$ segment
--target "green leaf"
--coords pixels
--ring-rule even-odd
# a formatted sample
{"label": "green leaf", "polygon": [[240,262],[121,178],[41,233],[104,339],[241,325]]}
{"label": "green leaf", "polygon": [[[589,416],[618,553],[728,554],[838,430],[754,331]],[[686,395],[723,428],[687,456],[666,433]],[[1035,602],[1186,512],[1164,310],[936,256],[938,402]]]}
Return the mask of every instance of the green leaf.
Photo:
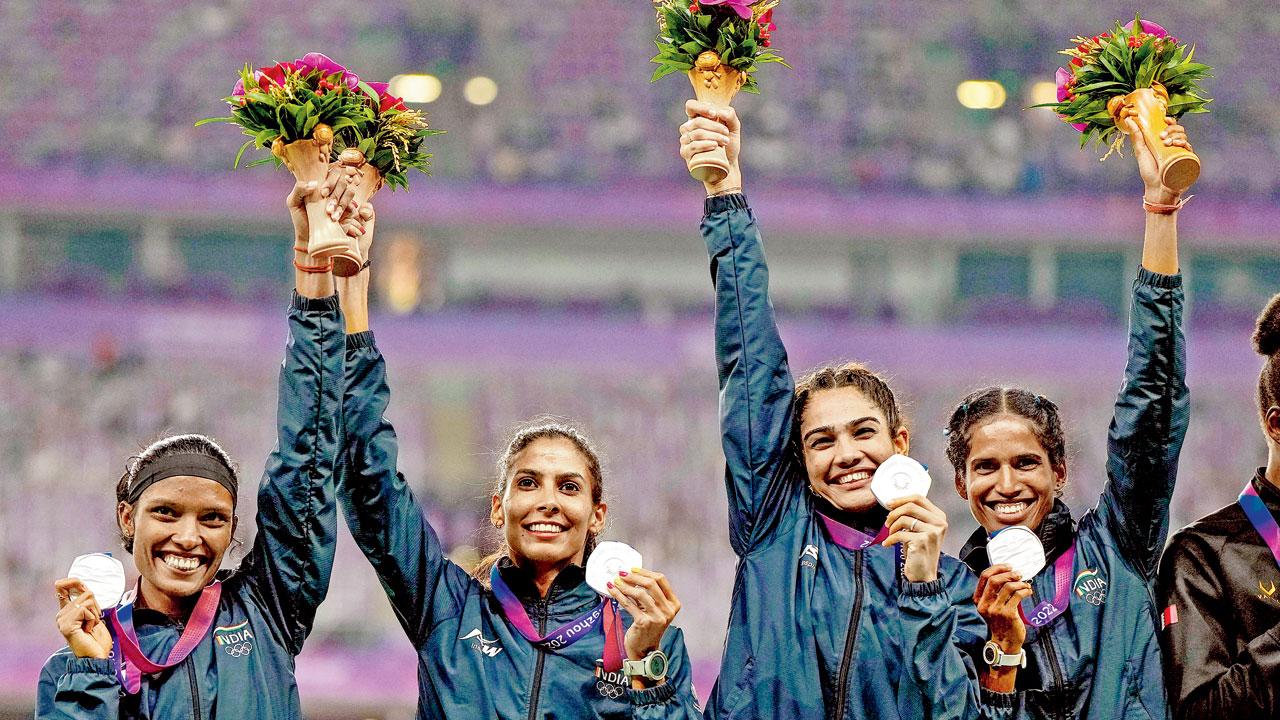
{"label": "green leaf", "polygon": [[233,163],[233,169],[238,168],[242,156],[248,148],[254,145],[255,141],[256,140],[250,139],[241,146],[235,156]]}
{"label": "green leaf", "polygon": [[211,118],[205,118],[197,121],[194,125],[194,127],[200,127],[207,124],[223,122],[234,123],[236,118],[232,117],[213,117]]}

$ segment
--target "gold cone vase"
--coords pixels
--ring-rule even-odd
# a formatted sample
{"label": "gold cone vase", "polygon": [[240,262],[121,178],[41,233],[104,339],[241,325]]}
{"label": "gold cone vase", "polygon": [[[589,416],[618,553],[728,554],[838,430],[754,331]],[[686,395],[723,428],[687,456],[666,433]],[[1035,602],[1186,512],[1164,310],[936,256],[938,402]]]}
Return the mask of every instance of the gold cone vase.
{"label": "gold cone vase", "polygon": [[1200,174],[1200,160],[1195,153],[1184,148],[1165,145],[1160,135],[1168,125],[1166,121],[1169,96],[1166,89],[1160,83],[1154,83],[1152,87],[1135,90],[1127,95],[1114,97],[1109,100],[1107,108],[1118,128],[1127,134],[1131,133],[1129,123],[1120,123],[1120,112],[1127,107],[1133,107],[1136,113],[1134,121],[1157,160],[1162,185],[1177,192],[1183,192],[1194,183]]}
{"label": "gold cone vase", "polygon": [[[720,107],[728,107],[736,94],[746,82],[747,75],[721,63],[720,56],[714,51],[703,51],[696,59],[695,66],[688,73],[697,100]],[[730,170],[730,166],[725,149],[718,148],[693,155],[687,162],[690,175],[704,183],[715,184],[724,179]]]}
{"label": "gold cone vase", "polygon": [[[317,124],[312,137],[286,144],[279,137],[272,146],[272,153],[280,159],[298,181],[323,183],[327,175],[334,134],[328,125]],[[328,199],[317,196],[313,199],[308,199],[305,206],[309,225],[308,255],[324,261],[354,244],[339,225],[329,217],[325,209]]]}

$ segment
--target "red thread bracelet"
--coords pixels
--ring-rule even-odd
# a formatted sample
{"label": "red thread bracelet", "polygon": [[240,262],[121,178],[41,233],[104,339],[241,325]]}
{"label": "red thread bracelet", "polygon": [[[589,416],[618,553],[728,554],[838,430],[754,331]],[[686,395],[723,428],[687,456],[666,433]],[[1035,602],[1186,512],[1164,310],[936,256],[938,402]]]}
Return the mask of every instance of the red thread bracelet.
{"label": "red thread bracelet", "polygon": [[1175,204],[1168,205],[1153,203],[1144,198],[1143,202],[1143,206],[1146,211],[1156,214],[1169,215],[1181,209],[1195,195],[1189,195]]}
{"label": "red thread bracelet", "polygon": [[305,273],[327,273],[332,271],[332,261],[324,265],[302,265],[295,259],[293,263],[296,269]]}

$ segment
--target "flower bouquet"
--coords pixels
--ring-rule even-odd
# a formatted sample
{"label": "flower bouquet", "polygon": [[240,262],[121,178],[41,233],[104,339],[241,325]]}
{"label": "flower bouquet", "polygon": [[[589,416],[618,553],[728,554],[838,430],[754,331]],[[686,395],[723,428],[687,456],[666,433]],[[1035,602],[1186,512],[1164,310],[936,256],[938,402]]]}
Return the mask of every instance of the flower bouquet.
{"label": "flower bouquet", "polygon": [[1183,148],[1166,146],[1159,136],[1167,126],[1166,117],[1208,112],[1206,105],[1212,100],[1202,96],[1198,81],[1211,75],[1209,66],[1193,61],[1194,49],[1180,43],[1157,24],[1135,17],[1134,21],[1123,26],[1117,23],[1112,32],[1090,37],[1075,37],[1076,46],[1060,52],[1071,58],[1068,67],[1056,70],[1058,102],[1041,104],[1035,107],[1050,107],[1082,134],[1081,147],[1092,137],[1117,149],[1126,135],[1136,130],[1143,133],[1147,145],[1157,157],[1163,185],[1179,192],[1189,187],[1199,176],[1200,162],[1195,153]]}
{"label": "flower bouquet", "polygon": [[[242,145],[235,157],[234,166],[238,166],[245,151],[251,146],[271,149],[271,156],[252,162],[250,166],[271,162],[285,165],[298,181],[322,183],[326,177],[336,137],[361,132],[376,120],[375,93],[352,72],[320,53],[310,53],[296,60],[254,70],[246,65],[230,96],[224,99],[232,108],[230,116],[203,119],[195,124],[225,122],[240,126],[251,139]],[[310,233],[307,252],[320,260],[342,255],[359,262],[359,250],[342,229],[326,212],[327,199],[308,200],[306,207]]]}
{"label": "flower bouquet", "polygon": [[[777,28],[771,17],[780,0],[654,0],[660,34],[656,41],[659,52],[651,61],[658,65],[650,81],[678,72],[687,72],[697,100],[719,106],[729,106],[737,91],[760,92],[752,73],[763,63],[787,63],[771,49],[772,32]],[[729,166],[725,150],[719,148],[692,156],[687,165],[692,176],[707,183],[719,182],[728,174]]]}

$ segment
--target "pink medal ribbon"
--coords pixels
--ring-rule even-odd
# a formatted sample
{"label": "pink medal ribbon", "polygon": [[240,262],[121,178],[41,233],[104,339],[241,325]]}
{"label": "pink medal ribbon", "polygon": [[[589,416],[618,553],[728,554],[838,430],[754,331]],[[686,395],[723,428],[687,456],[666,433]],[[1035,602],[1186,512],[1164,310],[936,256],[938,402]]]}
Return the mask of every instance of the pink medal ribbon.
{"label": "pink medal ribbon", "polygon": [[1238,501],[1248,519],[1270,550],[1278,565],[1280,565],[1280,526],[1256,491],[1251,482],[1246,484],[1244,489],[1238,497]]}
{"label": "pink medal ribbon", "polygon": [[1067,609],[1069,602],[1071,577],[1076,549],[1074,543],[1054,562],[1055,594],[1052,599],[1043,601],[1032,608],[1029,616],[1019,604],[1019,613],[1025,623],[1037,628],[1041,628],[1050,624]]}
{"label": "pink medal ribbon", "polygon": [[140,647],[132,619],[133,600],[105,612],[108,627],[113,639],[113,648],[111,656],[117,677],[128,694],[138,694],[141,687],[141,675],[154,674],[173,667],[184,661],[205,638],[215,619],[222,589],[219,581],[215,581],[203,589],[178,641],[170,651],[164,661],[156,662],[147,657]]}
{"label": "pink medal ribbon", "polygon": [[889,535],[888,527],[882,527],[877,534],[873,536],[843,524],[821,513],[817,512],[833,542],[846,549],[855,551],[864,549],[872,544],[881,542]]}
{"label": "pink medal ribbon", "polygon": [[621,669],[623,664],[623,642],[624,630],[621,616],[616,601],[609,599],[579,617],[544,635],[539,635],[524,606],[502,578],[499,569],[495,564],[490,573],[491,587],[505,617],[525,639],[536,647],[552,652],[565,648],[584,637],[602,621],[605,638],[603,665],[605,671],[615,672]]}

